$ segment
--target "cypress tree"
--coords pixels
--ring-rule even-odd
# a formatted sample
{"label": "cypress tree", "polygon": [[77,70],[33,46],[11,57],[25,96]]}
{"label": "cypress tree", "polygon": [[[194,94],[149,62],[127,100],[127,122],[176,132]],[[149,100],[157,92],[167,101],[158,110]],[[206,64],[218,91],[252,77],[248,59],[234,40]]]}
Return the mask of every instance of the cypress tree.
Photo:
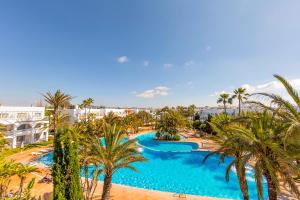
{"label": "cypress tree", "polygon": [[78,142],[76,137],[76,133],[71,129],[67,129],[65,133],[64,149],[65,171],[65,181],[66,179],[65,186],[65,198],[69,200],[79,200],[83,199],[83,194],[80,179],[80,167],[78,155]]}
{"label": "cypress tree", "polygon": [[63,151],[61,143],[61,136],[62,130],[59,130],[56,134],[54,138],[54,143],[53,162],[52,170],[53,184],[53,199],[56,200],[65,200],[65,192],[64,173],[64,160]]}

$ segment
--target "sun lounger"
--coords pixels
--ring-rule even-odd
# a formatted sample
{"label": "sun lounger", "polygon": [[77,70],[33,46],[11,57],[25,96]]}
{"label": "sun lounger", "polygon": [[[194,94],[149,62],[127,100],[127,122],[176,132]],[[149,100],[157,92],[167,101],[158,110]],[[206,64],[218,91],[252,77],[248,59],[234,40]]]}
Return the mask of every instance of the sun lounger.
{"label": "sun lounger", "polygon": [[42,183],[51,183],[52,181],[52,177],[48,174],[39,181]]}
{"label": "sun lounger", "polygon": [[174,194],[173,197],[175,197],[179,199],[186,199],[186,197],[187,199],[186,194]]}
{"label": "sun lounger", "polygon": [[33,166],[37,166],[38,163],[36,162],[29,162],[28,165]]}
{"label": "sun lounger", "polygon": [[42,150],[41,150],[38,152],[44,153],[48,153],[52,150],[44,149]]}
{"label": "sun lounger", "polygon": [[34,156],[41,155],[42,155],[42,153],[34,152],[33,152],[30,154]]}

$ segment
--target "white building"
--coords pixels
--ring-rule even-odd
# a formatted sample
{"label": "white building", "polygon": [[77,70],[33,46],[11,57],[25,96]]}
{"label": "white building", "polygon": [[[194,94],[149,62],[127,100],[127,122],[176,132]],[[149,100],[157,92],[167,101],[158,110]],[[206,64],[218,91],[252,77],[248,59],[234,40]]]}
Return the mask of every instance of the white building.
{"label": "white building", "polygon": [[101,108],[94,108],[88,109],[90,108],[82,109],[78,107],[80,106],[75,106],[75,108],[69,109],[66,110],[68,116],[71,123],[78,122],[79,122],[85,119],[86,115],[93,114],[95,118],[96,119],[100,119],[104,117],[105,115],[105,109]]}
{"label": "white building", "polygon": [[78,122],[79,122],[85,119],[87,115],[92,114],[94,115],[95,119],[100,119],[109,114],[110,113],[112,113],[120,117],[124,117],[129,114],[136,113],[143,110],[149,112],[151,111],[149,109],[135,108],[89,108],[83,109],[85,108],[79,108],[79,106],[75,106],[75,108],[69,109],[68,108],[67,113],[71,123]]}
{"label": "white building", "polygon": [[9,144],[12,148],[25,146],[25,145],[34,143],[38,141],[48,141],[48,128],[49,120],[45,116],[45,107],[16,107],[0,106],[0,125],[4,127],[4,132],[9,142]]}

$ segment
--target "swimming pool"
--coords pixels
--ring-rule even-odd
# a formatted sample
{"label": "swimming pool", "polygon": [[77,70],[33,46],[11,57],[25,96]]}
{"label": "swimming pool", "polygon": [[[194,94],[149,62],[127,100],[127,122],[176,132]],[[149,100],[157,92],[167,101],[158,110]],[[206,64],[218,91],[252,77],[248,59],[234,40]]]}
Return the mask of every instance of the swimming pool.
{"label": "swimming pool", "polygon": [[[150,132],[137,137],[139,144],[143,145],[141,154],[149,160],[145,163],[135,163],[134,166],[140,171],[136,172],[128,169],[122,169],[116,172],[112,179],[114,183],[149,189],[177,193],[182,193],[202,196],[206,196],[233,199],[243,199],[239,187],[238,181],[235,172],[232,170],[229,184],[225,180],[225,172],[227,164],[233,159],[231,158],[226,158],[224,164],[218,165],[218,156],[213,156],[204,164],[202,164],[202,159],[210,152],[194,152],[189,150],[197,148],[195,143],[181,142],[168,142],[154,141],[153,138],[156,132]],[[249,167],[247,171],[250,199],[257,199],[256,187],[252,171]],[[52,154],[48,154],[38,159],[42,162],[48,165],[52,163]],[[100,180],[103,180],[103,176],[100,176]],[[175,148],[176,152],[173,151]],[[90,167],[92,170],[93,166]]]}
{"label": "swimming pool", "polygon": [[[190,151],[198,149],[198,145],[197,143],[189,142],[183,142],[161,141],[154,140],[155,134],[155,132],[149,132],[151,133],[143,134],[137,137],[138,141],[138,144],[144,147],[145,148],[155,151],[168,152],[170,151],[175,152],[190,152]],[[184,136],[183,138],[182,136],[181,140],[185,140]]]}

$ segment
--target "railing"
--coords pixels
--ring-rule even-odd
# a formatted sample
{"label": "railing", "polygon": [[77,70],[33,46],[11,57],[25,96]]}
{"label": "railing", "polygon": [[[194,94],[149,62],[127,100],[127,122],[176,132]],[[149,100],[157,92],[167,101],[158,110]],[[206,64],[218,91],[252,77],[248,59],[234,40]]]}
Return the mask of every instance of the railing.
{"label": "railing", "polygon": [[19,117],[19,118],[14,116],[10,116],[6,118],[0,118],[0,120],[16,120],[17,122],[20,121],[18,122],[25,121],[32,121],[45,120],[49,120],[49,118],[47,117],[34,117],[30,116],[24,117]]}
{"label": "railing", "polygon": [[20,130],[10,131],[6,132],[7,137],[8,136],[10,136],[14,135],[12,136],[28,135],[39,133],[40,133],[46,130],[46,128],[30,128],[32,129],[28,129]]}

